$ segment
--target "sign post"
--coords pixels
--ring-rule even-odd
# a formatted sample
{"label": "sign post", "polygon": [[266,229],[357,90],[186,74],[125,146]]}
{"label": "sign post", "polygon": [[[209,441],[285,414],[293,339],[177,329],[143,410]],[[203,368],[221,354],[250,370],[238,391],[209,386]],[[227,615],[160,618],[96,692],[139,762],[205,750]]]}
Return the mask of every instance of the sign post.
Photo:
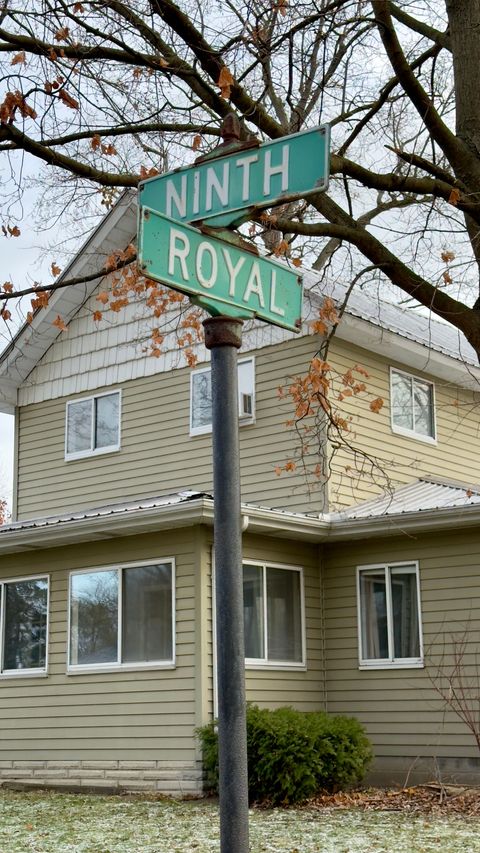
{"label": "sign post", "polygon": [[[227,242],[211,235],[215,228],[237,225],[250,218],[254,209],[280,204],[326,188],[328,181],[329,151],[329,127],[318,128],[261,145],[256,141],[240,144],[240,125],[235,116],[227,116],[222,127],[223,143],[194,166],[156,177],[140,184],[139,265],[146,275],[186,294],[213,315],[204,321],[206,347],[211,350],[215,581],[216,607],[220,830],[221,853],[248,853],[248,785],[246,723],[240,469],[239,465],[237,349],[241,346],[242,319],[254,317],[297,332],[301,329],[302,280],[296,271],[248,250],[239,235],[232,234]],[[206,220],[209,226],[202,231],[185,224]]]}
{"label": "sign post", "polygon": [[241,499],[239,453],[237,376],[237,349],[241,346],[242,324],[240,319],[217,316],[204,320],[205,344],[211,351],[212,379],[212,430],[213,454],[214,532],[218,716],[220,840],[222,853],[249,853],[248,815],[248,782],[246,722],[242,547],[241,534]]}

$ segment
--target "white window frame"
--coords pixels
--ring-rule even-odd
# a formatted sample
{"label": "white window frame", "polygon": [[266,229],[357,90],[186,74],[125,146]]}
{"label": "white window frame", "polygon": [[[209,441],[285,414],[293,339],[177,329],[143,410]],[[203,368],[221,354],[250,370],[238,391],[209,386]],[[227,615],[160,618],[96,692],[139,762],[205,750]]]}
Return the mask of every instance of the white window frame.
{"label": "white window frame", "polygon": [[[108,391],[70,400],[66,403],[65,426],[65,460],[70,461],[102,454],[115,452],[120,450],[121,446],[121,424],[122,396],[121,389],[113,389]],[[118,395],[119,400],[118,419],[118,442],[104,447],[96,448],[94,446],[95,422],[94,413],[95,400],[105,396],[111,396],[114,394]],[[70,406],[86,401],[90,401],[92,409],[91,424],[90,449],[74,452],[68,452],[68,433],[69,411]]]}
{"label": "white window frame", "polygon": [[[305,614],[304,570],[301,566],[251,559],[244,556],[242,563],[242,585],[243,583],[243,564],[259,566],[263,568],[263,597],[264,617],[263,621],[264,629],[264,649],[267,650],[267,611],[266,588],[266,569],[271,568],[297,572],[300,576],[300,610],[301,626],[302,660],[297,662],[287,661],[272,661],[267,658],[245,658],[245,669],[292,670],[306,670],[306,637]],[[213,565],[212,577],[213,593],[212,598],[214,635],[216,639],[215,570],[215,566]]]}
{"label": "white window frame", "polygon": [[[0,620],[0,679],[6,679],[24,677],[46,677],[48,673],[49,639],[50,594],[50,577],[47,573],[38,575],[24,576],[5,579],[0,580],[1,597]],[[8,584],[17,583],[35,580],[42,580],[47,582],[47,605],[46,634],[45,667],[28,668],[9,670],[4,669],[5,612],[6,602],[6,596],[3,588]]]}
{"label": "white window frame", "polygon": [[[390,419],[392,432],[421,441],[431,444],[436,445],[437,441],[436,406],[435,391],[435,387],[434,383],[420,376],[415,375],[391,366],[390,369]],[[405,428],[394,423],[393,375],[395,373],[407,377],[413,385],[415,381],[430,386],[431,390],[433,436],[426,435],[418,432],[414,429]],[[414,406],[411,413],[414,421]]]}
{"label": "white window frame", "polygon": [[[251,391],[252,403],[252,413],[244,416],[241,412],[240,387],[238,390],[238,401],[239,423],[240,426],[250,425],[255,423],[255,359],[253,355],[245,358],[240,358],[237,363],[238,368],[242,364],[251,363],[251,369],[252,387]],[[202,435],[211,433],[212,429],[212,424],[206,424],[198,427],[193,426],[193,389],[194,377],[204,373],[211,373],[211,365],[193,370],[190,375],[190,436]]]}
{"label": "white window frame", "polygon": [[[419,567],[418,561],[406,560],[400,562],[382,563],[357,566],[356,578],[357,594],[357,617],[359,664],[359,670],[423,668],[424,662],[423,635]],[[380,570],[385,570],[386,586],[387,631],[389,651],[391,655],[387,658],[378,659],[371,659],[363,657],[362,638],[362,610],[360,580],[362,574]],[[394,649],[392,599],[391,594],[391,569],[398,569],[405,568],[405,573],[415,574],[416,580],[419,640],[419,657],[411,658],[394,658],[393,653]]]}
{"label": "white window frame", "polygon": [[[158,557],[160,558],[103,566],[95,566],[78,570],[74,570],[69,573],[68,597],[67,606],[68,610],[67,625],[67,662],[66,669],[67,675],[74,675],[103,672],[131,671],[167,669],[176,669],[176,599],[175,595],[176,585],[176,566],[174,557]],[[164,661],[132,662],[124,663],[120,662],[123,626],[122,622],[123,616],[122,598],[123,594],[122,573],[125,569],[161,564],[159,563],[170,563],[172,576],[172,659]],[[117,634],[117,662],[108,662],[96,664],[71,664],[71,611],[72,577],[81,574],[92,574],[116,570],[118,579],[118,611]]]}

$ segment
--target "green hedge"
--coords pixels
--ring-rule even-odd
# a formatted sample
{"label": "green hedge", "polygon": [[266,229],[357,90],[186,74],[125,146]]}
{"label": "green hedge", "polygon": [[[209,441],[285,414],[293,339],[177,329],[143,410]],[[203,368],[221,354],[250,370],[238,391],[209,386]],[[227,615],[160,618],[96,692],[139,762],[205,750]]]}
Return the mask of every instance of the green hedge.
{"label": "green hedge", "polygon": [[[371,746],[360,723],[352,718],[329,715],[323,712],[303,713],[287,707],[271,711],[252,705],[247,707],[247,734],[249,801],[277,805],[303,802],[323,790],[336,791],[361,782],[372,756]],[[218,748],[215,721],[197,730],[202,746],[207,790],[218,792]]]}

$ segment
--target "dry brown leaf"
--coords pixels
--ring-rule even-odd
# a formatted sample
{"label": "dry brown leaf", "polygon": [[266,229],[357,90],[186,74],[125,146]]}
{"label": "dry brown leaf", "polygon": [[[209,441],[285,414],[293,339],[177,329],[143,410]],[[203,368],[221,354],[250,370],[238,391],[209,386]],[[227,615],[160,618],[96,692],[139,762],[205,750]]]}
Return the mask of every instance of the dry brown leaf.
{"label": "dry brown leaf", "polygon": [[79,109],[79,102],[68,93],[65,89],[61,89],[58,93],[59,99],[68,107],[72,109]]}
{"label": "dry brown leaf", "polygon": [[229,69],[225,66],[223,66],[220,73],[217,85],[220,88],[222,97],[228,100],[231,94],[231,88],[234,83],[234,79]]}
{"label": "dry brown leaf", "polygon": [[12,58],[10,65],[11,64],[12,66],[16,65],[21,64],[26,64],[26,55],[25,51],[22,51],[18,53]]}
{"label": "dry brown leaf", "polygon": [[66,26],[65,26],[56,31],[54,37],[56,41],[60,41],[65,40],[68,36],[70,31],[68,27]]}
{"label": "dry brown leaf", "polygon": [[379,397],[371,401],[369,406],[370,410],[374,413],[378,413],[382,408],[384,404],[384,400],[383,399]]}
{"label": "dry brown leaf", "polygon": [[460,192],[457,188],[453,188],[449,196],[448,201],[448,202],[454,206],[456,206],[461,196]]}
{"label": "dry brown leaf", "polygon": [[57,315],[56,319],[51,323],[61,331],[67,331],[68,328],[64,321],[60,316],[61,315]]}

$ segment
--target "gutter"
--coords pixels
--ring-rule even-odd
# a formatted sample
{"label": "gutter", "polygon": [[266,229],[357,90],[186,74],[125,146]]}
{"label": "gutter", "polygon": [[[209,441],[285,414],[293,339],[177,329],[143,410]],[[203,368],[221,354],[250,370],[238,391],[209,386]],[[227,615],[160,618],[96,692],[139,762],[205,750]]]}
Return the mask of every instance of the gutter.
{"label": "gutter", "polygon": [[[46,519],[40,523],[36,520],[21,522],[0,529],[0,554],[40,550],[51,547],[57,547],[84,542],[98,541],[126,536],[198,525],[213,527],[214,507],[212,499],[203,497],[178,503],[154,507],[149,509],[119,510],[93,517]],[[248,520],[248,532],[314,542],[324,541],[328,535],[330,523],[313,517],[304,517],[284,512],[242,505],[242,517]]]}
{"label": "gutter", "polygon": [[470,506],[458,507],[450,507],[399,513],[377,517],[341,519],[332,518],[327,541],[333,543],[358,539],[379,538],[398,536],[405,534],[412,535],[431,532],[443,532],[455,529],[460,529],[480,526],[480,505],[476,504]]}

